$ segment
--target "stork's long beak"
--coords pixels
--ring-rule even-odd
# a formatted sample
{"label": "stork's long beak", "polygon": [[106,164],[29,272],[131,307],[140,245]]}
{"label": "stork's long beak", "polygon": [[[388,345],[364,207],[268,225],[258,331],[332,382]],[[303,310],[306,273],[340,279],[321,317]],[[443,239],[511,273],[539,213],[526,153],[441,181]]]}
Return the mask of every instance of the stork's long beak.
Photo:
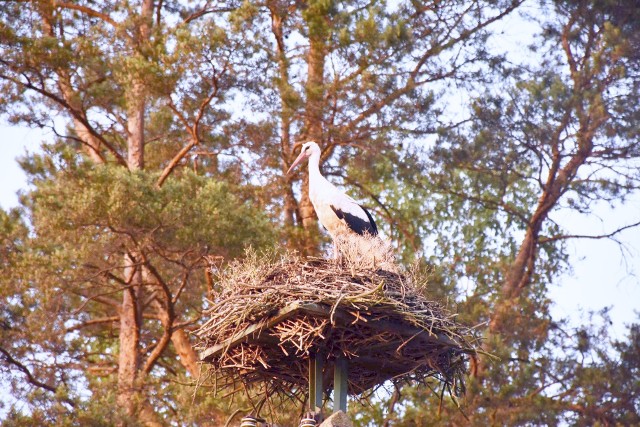
{"label": "stork's long beak", "polygon": [[292,170],[300,163],[304,160],[305,160],[307,156],[306,156],[304,151],[303,150],[295,160],[287,172],[287,175],[289,175]]}

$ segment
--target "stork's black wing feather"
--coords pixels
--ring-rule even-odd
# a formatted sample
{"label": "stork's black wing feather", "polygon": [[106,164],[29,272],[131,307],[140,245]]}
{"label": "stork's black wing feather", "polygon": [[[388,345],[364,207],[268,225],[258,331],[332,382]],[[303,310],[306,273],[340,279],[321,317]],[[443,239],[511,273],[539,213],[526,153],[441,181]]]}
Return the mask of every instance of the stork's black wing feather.
{"label": "stork's black wing feather", "polygon": [[375,223],[370,213],[364,208],[360,206],[366,215],[368,220],[344,211],[332,205],[329,205],[339,219],[344,220],[349,228],[356,233],[360,235],[369,234],[373,236],[377,235],[378,231]]}
{"label": "stork's black wing feather", "polygon": [[374,220],[372,216],[369,211],[362,206],[360,206],[366,214],[370,222],[370,230],[368,230],[369,234],[373,235],[371,236],[375,236],[378,234],[378,230]]}

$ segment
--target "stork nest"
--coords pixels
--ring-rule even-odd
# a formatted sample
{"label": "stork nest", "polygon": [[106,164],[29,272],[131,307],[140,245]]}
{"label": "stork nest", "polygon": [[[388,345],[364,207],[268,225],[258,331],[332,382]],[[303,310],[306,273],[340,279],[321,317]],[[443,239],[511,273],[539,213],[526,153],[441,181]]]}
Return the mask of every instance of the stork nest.
{"label": "stork nest", "polygon": [[299,257],[290,254],[281,256],[249,253],[247,258],[233,263],[218,274],[217,288],[206,314],[210,319],[196,331],[201,360],[210,365],[209,375],[217,390],[228,390],[229,394],[254,391],[254,396],[273,395],[297,398],[302,402],[307,397],[309,357],[319,357],[326,361],[324,379],[325,393],[332,389],[332,368],[336,358],[346,358],[348,362],[348,394],[359,395],[389,380],[398,385],[404,382],[427,384],[434,390],[434,380],[455,396],[464,391],[464,377],[468,356],[475,354],[476,337],[471,329],[455,322],[455,316],[438,303],[425,298],[427,275],[418,271],[401,273],[350,262]]}

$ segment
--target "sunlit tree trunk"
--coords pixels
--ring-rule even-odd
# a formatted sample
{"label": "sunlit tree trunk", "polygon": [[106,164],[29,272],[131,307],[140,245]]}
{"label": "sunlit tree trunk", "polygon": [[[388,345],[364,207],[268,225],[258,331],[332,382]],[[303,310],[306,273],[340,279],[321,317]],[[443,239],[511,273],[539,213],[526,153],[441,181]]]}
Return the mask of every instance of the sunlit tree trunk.
{"label": "sunlit tree trunk", "polygon": [[129,99],[129,115],[127,125],[127,133],[128,131],[127,143],[128,165],[130,170],[144,169],[144,110],[145,106],[144,95],[144,86],[142,82],[136,81],[133,85]]}
{"label": "sunlit tree trunk", "polygon": [[[127,118],[127,143],[128,165],[130,170],[140,169],[144,169],[144,119],[146,99],[145,88],[142,76],[134,74],[130,91],[127,96],[128,117]],[[148,43],[150,38],[150,30],[154,5],[153,0],[144,0],[142,4],[137,39],[134,39],[134,43],[133,50],[140,51],[141,47]]]}
{"label": "sunlit tree trunk", "polygon": [[[291,126],[294,110],[291,105],[296,95],[295,91],[291,86],[289,76],[289,62],[286,55],[286,49],[284,37],[284,24],[287,18],[287,10],[280,5],[277,1],[271,1],[267,3],[270,13],[272,24],[271,30],[276,42],[276,54],[279,77],[279,91],[281,108],[280,119],[280,130],[282,161],[282,172],[285,174],[294,157],[293,148],[293,143],[291,133]],[[289,177],[285,177],[286,183],[284,187],[284,218],[286,227],[291,227],[295,226],[296,214],[298,210],[298,206],[293,192],[292,181]]]}
{"label": "sunlit tree trunk", "polygon": [[[332,7],[332,2],[322,2],[317,0],[309,3],[305,16],[309,34],[309,49],[307,55],[308,74],[305,87],[306,107],[303,135],[306,141],[313,140],[322,146],[323,140],[323,119],[325,106],[324,98],[325,92],[324,69],[327,50],[327,37],[329,32],[327,18]],[[309,183],[308,174],[305,174],[302,186],[301,198],[299,206],[300,218],[304,231],[304,252],[309,253],[314,253],[318,251],[318,239],[316,238],[318,225],[316,214],[309,198]]]}
{"label": "sunlit tree trunk", "polygon": [[[137,384],[140,380],[140,329],[142,325],[142,302],[140,297],[143,291],[142,258],[140,253],[125,256],[125,272],[130,271],[129,287],[124,291],[120,316],[120,346],[118,372],[118,389],[117,402],[127,415],[131,417],[135,415],[138,398]],[[141,76],[137,75],[132,78],[131,88],[127,96],[127,164],[130,171],[144,169],[144,127],[145,101],[145,88]],[[144,0],[141,9],[138,33],[132,42],[132,51],[138,52],[141,45],[149,41],[150,30],[153,8],[153,0]],[[146,425],[154,425],[154,416],[152,408],[140,408],[142,418],[146,419]]]}
{"label": "sunlit tree trunk", "polygon": [[135,413],[135,402],[134,398],[136,387],[136,380],[140,366],[139,352],[140,334],[138,290],[142,279],[141,271],[135,260],[129,255],[125,255],[125,275],[127,286],[124,290],[120,315],[120,324],[119,339],[120,343],[118,359],[118,386],[117,403],[129,417]]}
{"label": "sunlit tree trunk", "polygon": [[188,336],[184,329],[179,329],[172,332],[171,339],[174,347],[180,358],[180,362],[194,379],[198,378],[200,374],[200,367],[198,357],[192,346]]}

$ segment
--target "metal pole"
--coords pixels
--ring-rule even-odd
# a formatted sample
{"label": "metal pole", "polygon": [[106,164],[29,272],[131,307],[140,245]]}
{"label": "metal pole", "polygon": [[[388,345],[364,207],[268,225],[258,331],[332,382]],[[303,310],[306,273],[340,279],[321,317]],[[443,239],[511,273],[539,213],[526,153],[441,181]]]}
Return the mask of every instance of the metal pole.
{"label": "metal pole", "polygon": [[344,358],[339,358],[335,360],[334,375],[334,406],[333,413],[340,411],[347,412],[348,375],[348,361]]}
{"label": "metal pole", "polygon": [[324,362],[323,357],[320,353],[316,355],[312,355],[309,359],[309,408],[311,412],[315,413],[321,410],[323,401],[323,370]]}

